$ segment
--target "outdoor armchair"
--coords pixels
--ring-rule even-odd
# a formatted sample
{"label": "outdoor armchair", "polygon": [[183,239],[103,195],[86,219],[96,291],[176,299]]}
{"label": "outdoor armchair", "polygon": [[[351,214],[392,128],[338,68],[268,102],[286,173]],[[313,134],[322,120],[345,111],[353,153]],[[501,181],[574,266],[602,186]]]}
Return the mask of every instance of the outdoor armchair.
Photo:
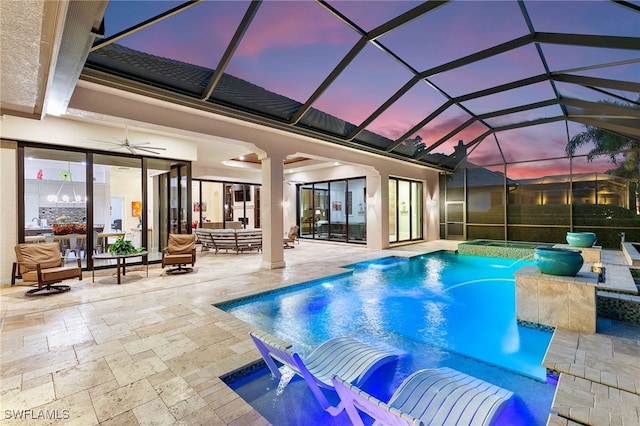
{"label": "outdoor armchair", "polygon": [[[195,234],[170,234],[169,237],[168,247],[163,250],[162,255],[162,269],[166,266],[173,265],[177,267],[166,270],[169,273],[180,272],[180,273],[192,271],[196,261],[196,250],[195,246],[196,236]],[[191,267],[187,267],[186,264],[191,264]]]}
{"label": "outdoor armchair", "polygon": [[77,278],[82,281],[82,271],[80,259],[76,258],[74,264],[69,265],[65,265],[63,257],[61,256],[60,245],[55,243],[27,244],[19,244],[15,246],[15,251],[17,259],[13,266],[11,285],[15,285],[16,279],[19,273],[24,283],[30,283],[39,286],[26,292],[27,295],[33,295],[42,292],[47,292],[42,294],[51,294],[63,292],[71,290],[69,285],[52,285],[67,279]]}

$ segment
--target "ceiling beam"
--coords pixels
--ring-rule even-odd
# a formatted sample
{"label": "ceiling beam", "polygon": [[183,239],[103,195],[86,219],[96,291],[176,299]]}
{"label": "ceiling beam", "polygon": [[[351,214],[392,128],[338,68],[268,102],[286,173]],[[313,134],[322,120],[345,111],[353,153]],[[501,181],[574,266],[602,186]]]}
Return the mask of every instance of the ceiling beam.
{"label": "ceiling beam", "polygon": [[561,44],[566,45],[590,47],[613,49],[621,49],[634,51],[640,50],[640,37],[605,36],[603,35],[581,34],[549,33],[550,32],[536,32],[532,40],[537,43]]}
{"label": "ceiling beam", "polygon": [[223,75],[227,67],[250,25],[262,2],[261,0],[253,0],[250,4],[227,47],[206,87],[202,100],[206,100],[210,98]]}
{"label": "ceiling beam", "polygon": [[94,44],[90,51],[92,52],[117,41],[152,25],[168,18],[200,3],[205,0],[191,0],[146,20],[104,39],[100,42]]}

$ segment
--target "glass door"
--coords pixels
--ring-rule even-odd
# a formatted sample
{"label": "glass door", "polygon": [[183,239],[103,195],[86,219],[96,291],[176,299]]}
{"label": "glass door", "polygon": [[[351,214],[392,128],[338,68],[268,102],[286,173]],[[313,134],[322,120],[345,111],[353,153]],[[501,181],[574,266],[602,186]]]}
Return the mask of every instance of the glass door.
{"label": "glass door", "polygon": [[355,242],[366,242],[366,178],[359,178],[357,179],[349,179],[347,183],[348,187],[346,197],[346,212],[348,220],[348,240]]}
{"label": "glass door", "polygon": [[329,239],[336,241],[346,241],[348,224],[347,221],[346,185],[346,181],[329,182],[330,191],[329,191],[331,207],[329,231]]}
{"label": "glass door", "polygon": [[81,152],[62,151],[53,149],[25,147],[23,164],[24,176],[24,197],[22,201],[24,208],[23,222],[19,234],[20,241],[27,243],[52,242],[58,243],[65,262],[74,262],[80,258],[86,267],[87,243],[87,221],[86,154]]}
{"label": "glass door", "polygon": [[465,203],[462,201],[447,201],[445,207],[446,239],[461,240],[466,240],[465,229]]}
{"label": "glass door", "polygon": [[314,237],[320,239],[330,239],[330,217],[329,194],[328,183],[314,184],[313,199],[314,223]]}
{"label": "glass door", "polygon": [[411,181],[393,178],[389,179],[389,241],[392,243],[406,241],[418,240],[423,238],[423,217],[422,196],[423,186],[422,182]]}
{"label": "glass door", "polygon": [[[111,245],[119,238],[131,241],[135,247],[144,247],[141,235],[141,225],[143,217],[143,193],[142,189],[143,181],[141,158],[100,154],[92,154],[93,162],[93,253],[106,253]],[[115,259],[102,260],[95,262],[95,267],[115,264]]]}
{"label": "glass door", "polygon": [[[308,184],[300,187],[300,226],[301,237],[305,238],[322,239],[330,239],[330,213],[331,213],[329,201],[329,183],[325,182],[324,183]],[[333,219],[337,220],[337,216]]]}
{"label": "glass door", "polygon": [[[158,159],[147,159],[147,207],[150,213],[147,216],[147,241],[144,243],[150,253],[150,259],[156,260],[161,258],[161,251],[165,248],[170,228],[169,213],[169,182],[171,166],[171,162],[166,160]],[[144,233],[141,233],[141,238],[144,238]]]}
{"label": "glass door", "polygon": [[300,214],[300,235],[304,238],[314,238],[314,224],[315,222],[314,217],[313,194],[313,185],[300,186],[299,194],[300,192],[300,204],[299,208]]}

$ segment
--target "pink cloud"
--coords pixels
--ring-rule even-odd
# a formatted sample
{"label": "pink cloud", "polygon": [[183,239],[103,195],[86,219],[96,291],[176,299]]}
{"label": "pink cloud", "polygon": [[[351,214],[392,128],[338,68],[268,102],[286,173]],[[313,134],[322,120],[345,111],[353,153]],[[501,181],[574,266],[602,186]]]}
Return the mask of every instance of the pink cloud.
{"label": "pink cloud", "polygon": [[271,49],[292,46],[301,46],[318,43],[329,44],[340,44],[347,41],[343,36],[345,26],[314,2],[264,2],[260,8],[249,30],[235,54],[244,57],[251,58]]}

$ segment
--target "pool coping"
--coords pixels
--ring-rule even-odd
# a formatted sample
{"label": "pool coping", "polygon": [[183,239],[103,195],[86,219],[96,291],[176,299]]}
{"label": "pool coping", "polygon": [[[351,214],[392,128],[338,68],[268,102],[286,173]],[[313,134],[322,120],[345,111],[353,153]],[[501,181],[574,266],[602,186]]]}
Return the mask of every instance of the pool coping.
{"label": "pool coping", "polygon": [[624,242],[620,244],[622,252],[626,259],[629,265],[636,266],[640,266],[640,254],[636,248],[635,248],[634,244],[639,245],[640,243]]}

